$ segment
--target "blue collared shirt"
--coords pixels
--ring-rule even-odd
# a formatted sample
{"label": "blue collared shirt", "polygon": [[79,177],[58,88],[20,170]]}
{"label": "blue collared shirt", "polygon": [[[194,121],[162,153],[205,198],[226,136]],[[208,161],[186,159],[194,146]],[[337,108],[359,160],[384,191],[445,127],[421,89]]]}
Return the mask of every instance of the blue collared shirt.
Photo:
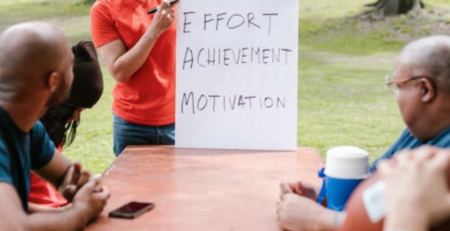
{"label": "blue collared shirt", "polygon": [[438,147],[443,148],[450,148],[450,126],[443,131],[432,139],[424,142],[417,139],[410,133],[409,129],[405,129],[401,135],[394,144],[390,147],[386,153],[374,161],[371,166],[371,170],[372,172],[376,170],[376,167],[379,161],[383,159],[388,159],[392,157],[396,153],[402,150],[407,149],[414,149],[419,147],[423,145],[429,145]]}

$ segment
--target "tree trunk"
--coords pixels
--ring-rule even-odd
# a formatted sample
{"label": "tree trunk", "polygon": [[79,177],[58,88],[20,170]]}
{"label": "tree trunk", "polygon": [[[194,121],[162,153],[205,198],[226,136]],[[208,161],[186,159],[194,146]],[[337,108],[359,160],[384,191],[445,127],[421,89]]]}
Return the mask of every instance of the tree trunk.
{"label": "tree trunk", "polygon": [[364,6],[369,7],[377,7],[382,1],[383,0],[378,0],[377,2],[365,4]]}
{"label": "tree trunk", "polygon": [[369,7],[374,7],[375,9],[371,11],[372,14],[376,14],[380,17],[389,16],[394,16],[402,14],[409,14],[416,15],[421,9],[425,7],[422,1],[423,0],[378,0],[378,1],[374,3],[369,4],[365,5]]}

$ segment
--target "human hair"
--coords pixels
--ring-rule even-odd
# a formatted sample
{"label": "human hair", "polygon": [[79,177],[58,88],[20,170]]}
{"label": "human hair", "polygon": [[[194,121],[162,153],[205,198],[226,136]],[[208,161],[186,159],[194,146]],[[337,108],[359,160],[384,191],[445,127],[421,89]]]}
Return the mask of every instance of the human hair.
{"label": "human hair", "polygon": [[437,45],[435,49],[432,51],[426,64],[430,71],[432,75],[432,77],[435,81],[438,88],[440,88],[445,91],[450,93],[450,43],[448,40],[447,43],[442,43]]}
{"label": "human hair", "polygon": [[41,121],[44,125],[50,138],[56,146],[60,147],[64,145],[68,146],[75,140],[77,126],[79,125],[81,119],[73,120],[73,116],[78,109],[90,108],[96,104],[102,95],[103,89],[103,77],[97,57],[95,47],[92,41],[82,40],[75,44],[72,48],[74,59],[73,73],[74,77],[68,96],[64,103],[50,107],[41,119]]}
{"label": "human hair", "polygon": [[423,38],[410,43],[402,51],[402,60],[412,66],[420,67],[424,68],[430,72],[430,76],[435,86],[443,91],[450,93],[450,36],[437,35]]}
{"label": "human hair", "polygon": [[76,134],[76,130],[81,120],[71,120],[77,108],[67,105],[61,104],[48,109],[44,116],[40,119],[45,127],[50,138],[54,143],[58,147],[65,145],[68,146],[74,141]]}

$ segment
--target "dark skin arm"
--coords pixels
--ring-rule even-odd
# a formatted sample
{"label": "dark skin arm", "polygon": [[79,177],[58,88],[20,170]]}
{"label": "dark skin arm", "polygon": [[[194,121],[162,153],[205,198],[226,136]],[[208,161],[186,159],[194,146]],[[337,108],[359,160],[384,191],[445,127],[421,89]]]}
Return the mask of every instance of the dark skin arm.
{"label": "dark skin arm", "polygon": [[0,230],[17,230],[38,231],[43,230],[47,231],[68,230],[79,230],[85,227],[86,223],[99,214],[103,209],[109,196],[109,192],[105,189],[100,192],[96,192],[95,188],[100,184],[99,180],[91,180],[81,188],[75,197],[74,202],[72,207],[66,210],[58,212],[36,213],[29,215],[23,211],[21,202],[15,190],[11,184],[3,182],[0,182],[0,202],[2,206],[0,206]]}
{"label": "dark skin arm", "polygon": [[56,149],[54,155],[51,161],[47,165],[42,168],[34,170],[41,177],[51,183],[57,188],[58,188],[62,195],[70,201],[71,201],[78,190],[92,178],[92,174],[88,171],[82,169],[80,163],[75,163],[73,164]]}

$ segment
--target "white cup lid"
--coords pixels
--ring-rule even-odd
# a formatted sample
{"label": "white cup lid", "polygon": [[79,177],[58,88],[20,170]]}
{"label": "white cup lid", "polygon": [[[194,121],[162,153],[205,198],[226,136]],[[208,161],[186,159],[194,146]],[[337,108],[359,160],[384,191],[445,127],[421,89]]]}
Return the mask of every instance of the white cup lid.
{"label": "white cup lid", "polygon": [[328,150],[326,156],[325,175],[332,177],[343,179],[362,179],[367,177],[370,173],[368,162],[368,152],[358,147],[352,146],[338,146],[332,148]]}

